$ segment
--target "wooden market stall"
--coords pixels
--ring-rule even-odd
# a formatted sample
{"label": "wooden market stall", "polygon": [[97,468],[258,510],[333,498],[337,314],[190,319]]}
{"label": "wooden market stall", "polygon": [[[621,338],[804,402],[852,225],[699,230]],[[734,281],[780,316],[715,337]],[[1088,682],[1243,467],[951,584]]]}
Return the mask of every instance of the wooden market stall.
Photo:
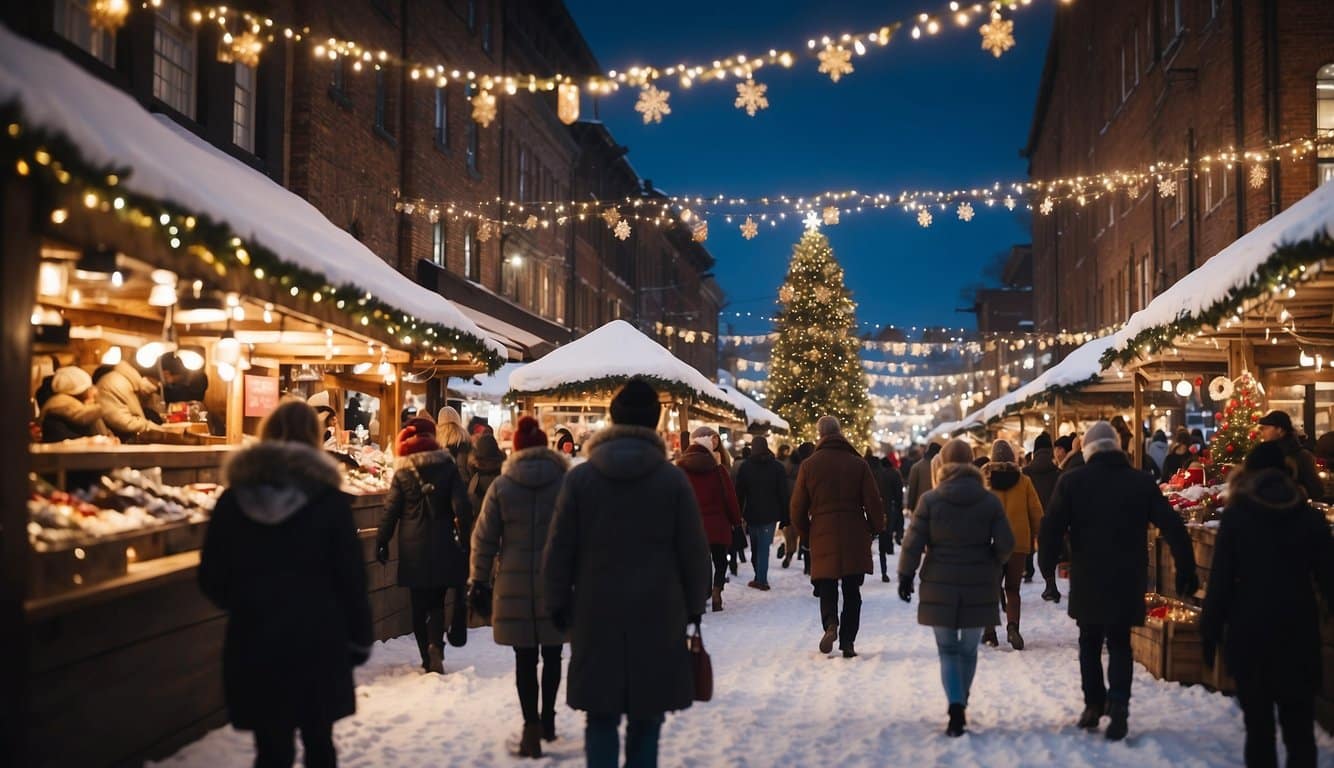
{"label": "wooden market stall", "polygon": [[747,417],[726,394],[700,372],[672,355],[668,350],[623,320],[615,320],[511,373],[509,397],[518,403],[522,411],[535,414],[548,426],[547,422],[572,425],[576,442],[608,423],[607,410],[612,394],[631,377],[638,376],[650,381],[658,391],[664,410],[659,426],[671,450],[688,444],[688,431],[699,424],[745,429]]}
{"label": "wooden market stall", "polygon": [[[166,754],[224,721],[220,661],[224,619],[195,586],[198,553],[224,461],[285,393],[306,397],[323,392],[337,418],[346,418],[344,390],[379,400],[378,419],[333,434],[330,447],[355,446],[358,456],[390,441],[397,428],[402,372],[409,364],[469,373],[498,366],[505,351],[445,300],[408,280],[304,201],[57,55],[0,28],[0,247],[5,269],[0,291],[0,382],[0,441],[9,464],[0,483],[0,763],[19,765],[131,764]],[[172,355],[203,389],[187,406],[168,408],[166,423],[123,431],[119,442],[104,437],[42,444],[34,407],[42,377],[54,367],[112,365],[169,379],[163,361]],[[363,535],[377,635],[386,638],[407,631],[405,597],[389,587],[392,570],[374,563],[373,540]],[[383,500],[384,479],[350,473],[358,527],[373,527]],[[67,494],[92,484],[78,499]]]}

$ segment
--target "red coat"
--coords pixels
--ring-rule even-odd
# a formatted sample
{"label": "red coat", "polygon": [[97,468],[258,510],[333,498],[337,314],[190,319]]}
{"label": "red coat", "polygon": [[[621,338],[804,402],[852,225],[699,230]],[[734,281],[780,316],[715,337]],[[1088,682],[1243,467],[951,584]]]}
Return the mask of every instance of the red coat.
{"label": "red coat", "polygon": [[732,527],[742,525],[738,502],[733,484],[727,470],[721,466],[708,450],[692,443],[678,461],[676,465],[685,471],[697,499],[709,543],[730,546],[732,542]]}

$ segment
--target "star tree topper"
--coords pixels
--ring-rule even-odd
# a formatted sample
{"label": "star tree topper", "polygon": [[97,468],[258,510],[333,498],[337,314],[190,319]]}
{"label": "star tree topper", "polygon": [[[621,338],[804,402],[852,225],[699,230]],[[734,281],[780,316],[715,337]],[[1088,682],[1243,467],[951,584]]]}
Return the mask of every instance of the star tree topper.
{"label": "star tree topper", "polygon": [[670,95],[669,91],[661,90],[652,85],[647,85],[641,92],[634,111],[641,112],[644,124],[655,123],[661,123],[664,116],[672,113],[668,102]]}

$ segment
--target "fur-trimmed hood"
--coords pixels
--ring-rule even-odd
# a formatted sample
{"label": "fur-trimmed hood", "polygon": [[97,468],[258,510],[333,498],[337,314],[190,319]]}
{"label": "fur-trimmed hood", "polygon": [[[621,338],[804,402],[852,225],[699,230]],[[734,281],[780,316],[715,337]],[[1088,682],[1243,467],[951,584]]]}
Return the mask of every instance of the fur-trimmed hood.
{"label": "fur-trimmed hood", "polygon": [[318,447],[287,441],[264,441],[238,451],[229,458],[222,470],[226,485],[237,496],[238,505],[245,516],[261,524],[276,525],[284,522],[314,498],[341,487],[342,479],[335,461]]}
{"label": "fur-trimmed hood", "polygon": [[545,446],[536,446],[514,452],[504,463],[500,475],[518,484],[530,488],[540,488],[559,481],[568,470],[570,463],[565,456]]}
{"label": "fur-trimmed hood", "polygon": [[975,502],[990,492],[984,486],[982,471],[971,463],[950,462],[942,464],[936,485],[930,493],[934,493],[956,505],[967,505]]}
{"label": "fur-trimmed hood", "polygon": [[1016,463],[1007,461],[989,461],[981,470],[982,474],[986,480],[988,487],[994,490],[1001,491],[1008,490],[1016,486],[1019,482],[1021,475],[1020,469]]}
{"label": "fur-trimmed hood", "polygon": [[590,463],[606,476],[617,479],[631,479],[645,476],[667,460],[665,443],[662,438],[654,429],[631,425],[613,425],[595,433],[584,445],[584,451]]}
{"label": "fur-trimmed hood", "polygon": [[1238,473],[1231,484],[1230,493],[1230,501],[1245,500],[1274,513],[1281,513],[1294,511],[1306,507],[1304,492],[1293,478],[1291,472],[1278,469],[1266,469],[1257,471],[1243,471]]}
{"label": "fur-trimmed hood", "polygon": [[443,448],[438,450],[421,452],[402,457],[397,457],[394,461],[393,467],[396,472],[402,469],[417,468],[432,464],[455,463],[454,459],[448,450]]}

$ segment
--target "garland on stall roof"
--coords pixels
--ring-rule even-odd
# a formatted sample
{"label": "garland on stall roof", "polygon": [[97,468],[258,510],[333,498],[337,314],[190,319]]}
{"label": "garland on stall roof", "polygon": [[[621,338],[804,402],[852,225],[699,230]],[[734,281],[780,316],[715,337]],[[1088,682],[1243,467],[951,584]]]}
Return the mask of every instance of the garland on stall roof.
{"label": "garland on stall roof", "polygon": [[[503,398],[508,403],[515,403],[522,397],[550,397],[574,399],[597,394],[613,394],[632,377],[628,375],[611,375],[596,378],[564,383],[557,386],[528,391],[512,388]],[[698,392],[692,387],[681,382],[653,375],[638,374],[632,378],[639,378],[649,383],[660,393],[665,392],[681,398],[691,398],[740,416],[743,420],[747,420],[746,414],[730,402]]]}
{"label": "garland on stall roof", "polygon": [[[75,192],[85,207],[114,215],[132,225],[152,230],[171,249],[197,258],[222,278],[231,270],[249,273],[253,279],[264,282],[297,298],[305,297],[316,303],[328,302],[349,319],[349,327],[374,327],[399,341],[402,349],[435,355],[466,353],[484,364],[491,373],[504,361],[481,337],[410,315],[352,283],[333,285],[325,275],[285,261],[264,245],[238,237],[228,224],[173,203],[124,189],[122,183],[133,169],[96,165],[85,158],[80,148],[63,133],[24,124],[21,107],[15,102],[0,105],[0,123],[6,127],[0,138],[0,160],[5,174],[26,177],[56,198],[66,190]],[[51,212],[51,221],[59,226],[69,213],[58,207]]]}
{"label": "garland on stall roof", "polygon": [[1255,270],[1245,284],[1229,290],[1226,296],[1217,300],[1206,309],[1194,314],[1182,314],[1171,322],[1143,329],[1119,349],[1115,347],[1110,348],[1099,358],[1104,368],[1120,363],[1127,363],[1138,357],[1148,355],[1173,346],[1178,337],[1195,333],[1207,327],[1217,327],[1229,317],[1241,311],[1245,303],[1273,293],[1291,281],[1300,281],[1309,274],[1308,266],[1334,257],[1334,237],[1329,230],[1322,230],[1306,240],[1279,246],[1265,262]]}

